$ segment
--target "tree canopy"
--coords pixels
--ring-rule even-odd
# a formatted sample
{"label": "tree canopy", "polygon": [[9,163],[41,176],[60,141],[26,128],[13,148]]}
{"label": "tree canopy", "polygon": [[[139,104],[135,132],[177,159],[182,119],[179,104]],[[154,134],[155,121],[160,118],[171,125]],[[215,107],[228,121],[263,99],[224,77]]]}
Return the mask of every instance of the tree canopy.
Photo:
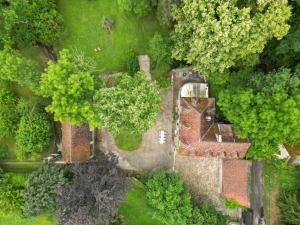
{"label": "tree canopy", "polygon": [[68,50],[65,49],[60,51],[58,63],[49,60],[46,72],[41,75],[40,86],[40,90],[43,97],[50,97],[51,101],[50,105],[46,107],[46,111],[53,113],[55,120],[62,121],[68,121],[73,124],[78,125],[86,121],[91,126],[95,126],[100,125],[100,119],[93,106],[93,98],[95,85],[94,82],[94,77],[88,72],[82,69],[82,68]]}
{"label": "tree canopy", "polygon": [[50,0],[46,1],[42,0],[25,0],[21,1],[17,0],[13,0],[9,1],[3,1],[0,5],[1,7],[0,14],[3,24],[0,29],[1,37],[3,43],[19,47],[25,47],[29,45],[33,45],[42,43],[47,46],[52,46],[57,43],[60,35],[62,31],[62,16],[57,12],[56,0]]}
{"label": "tree canopy", "polygon": [[135,133],[140,133],[144,132],[150,128],[156,120],[157,115],[160,109],[160,96],[159,89],[156,83],[151,81],[146,80],[144,73],[138,71],[134,76],[130,76],[127,74],[122,74],[121,79],[115,86],[111,87],[102,88],[96,93],[95,100],[95,104],[101,115],[101,119],[107,124],[110,131],[114,134],[118,134],[121,129],[126,129]]}
{"label": "tree canopy", "polygon": [[[227,118],[234,126],[237,130],[240,137],[250,139],[252,143],[251,149],[248,153],[248,157],[261,158],[268,158],[278,151],[277,145],[285,143],[293,144],[299,142],[300,132],[300,73],[292,73],[287,69],[282,69],[276,72],[267,74],[259,72],[251,72],[251,75],[247,73],[243,75],[243,72],[238,72],[237,76],[232,72],[234,84],[229,84],[226,90],[222,91],[219,95],[218,105]],[[242,81],[238,84],[238,75],[247,81]]]}
{"label": "tree canopy", "polygon": [[26,216],[34,216],[42,213],[46,213],[53,212],[57,209],[58,199],[58,193],[60,189],[69,182],[69,174],[70,166],[66,165],[46,164],[41,168],[31,174],[26,183],[24,190],[22,191],[22,195],[25,201],[23,208],[23,211]]}
{"label": "tree canopy", "polygon": [[162,171],[158,171],[152,176],[146,184],[146,195],[148,203],[154,210],[154,217],[160,220],[165,224],[170,225],[182,225],[187,224],[187,220],[192,216],[192,210],[191,197],[180,178],[177,174],[173,173],[168,174]]}
{"label": "tree canopy", "polygon": [[172,56],[178,60],[185,60],[188,64],[193,64],[195,69],[208,75],[213,72],[221,72],[235,65],[240,61],[246,60],[254,54],[262,52],[268,40],[275,38],[280,39],[287,34],[289,27],[287,22],[291,14],[291,8],[288,4],[287,0],[259,1],[251,5],[239,4],[239,1],[233,0],[229,1],[225,0],[217,1],[203,1],[183,0],[181,5],[177,7],[174,12],[174,16],[177,22],[173,38],[175,45]]}
{"label": "tree canopy", "polygon": [[71,183],[63,188],[59,197],[60,214],[61,224],[69,225],[74,224],[95,224],[99,222],[106,224],[115,220],[119,205],[123,200],[128,187],[129,180],[124,175],[123,171],[117,167],[118,158],[112,154],[108,155],[101,154],[96,160],[90,161],[84,164],[77,164],[72,168],[73,175],[73,179]]}

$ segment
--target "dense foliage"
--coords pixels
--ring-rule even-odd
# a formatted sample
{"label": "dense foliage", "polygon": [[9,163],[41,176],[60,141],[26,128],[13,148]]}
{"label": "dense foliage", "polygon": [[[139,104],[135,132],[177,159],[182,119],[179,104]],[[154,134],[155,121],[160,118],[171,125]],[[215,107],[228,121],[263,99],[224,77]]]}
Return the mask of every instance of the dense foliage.
{"label": "dense foliage", "polygon": [[15,132],[17,128],[17,125],[19,118],[18,114],[16,110],[16,107],[18,99],[16,95],[15,95],[4,85],[0,84],[0,138],[2,138],[14,135]]}
{"label": "dense foliage", "polygon": [[60,213],[61,224],[69,225],[74,224],[96,224],[97,222],[101,222],[105,224],[114,221],[115,217],[117,213],[119,204],[123,201],[128,184],[129,179],[125,177],[123,172],[117,167],[118,159],[113,155],[102,155],[96,160],[90,161],[84,164],[76,164],[72,170],[73,174],[73,179],[71,183],[62,189],[59,199]]}
{"label": "dense foliage", "polygon": [[132,0],[118,0],[118,4],[121,11],[134,14],[138,16],[144,16],[148,14],[150,12],[151,8],[151,1],[147,0],[138,0],[140,1]]}
{"label": "dense foliage", "polygon": [[157,7],[157,18],[161,25],[164,26],[168,27],[172,27],[174,20],[172,13],[172,10],[174,6],[179,4],[181,0],[158,0]]}
{"label": "dense foliage", "polygon": [[31,174],[26,183],[24,190],[22,191],[22,195],[25,201],[23,211],[26,216],[34,216],[39,214],[44,213],[52,212],[57,209],[58,197],[58,192],[62,187],[68,183],[69,177],[69,173],[70,167],[65,165],[47,164]]}
{"label": "dense foliage", "polygon": [[1,213],[5,213],[21,211],[22,206],[24,201],[21,195],[21,192],[23,188],[23,186],[17,182],[14,178],[12,174],[4,173],[0,178],[0,211]]}
{"label": "dense foliage", "polygon": [[107,124],[110,131],[114,134],[118,134],[121,129],[125,129],[130,131],[133,133],[141,133],[149,129],[155,121],[160,108],[160,94],[156,83],[146,80],[145,75],[141,72],[137,72],[134,76],[130,76],[127,74],[122,74],[122,78],[114,87],[101,88],[97,93],[95,98],[96,106],[101,114],[101,119]]}
{"label": "dense foliage", "polygon": [[50,0],[46,1],[42,0],[26,0],[22,1],[16,0],[9,1],[2,1],[0,4],[1,11],[0,12],[3,23],[0,30],[2,41],[7,44],[19,47],[26,47],[29,45],[33,45],[42,43],[47,46],[52,46],[57,43],[60,35],[62,31],[62,16],[57,12],[56,0]]}
{"label": "dense foliage", "polygon": [[20,121],[16,135],[16,143],[18,147],[18,152],[17,157],[20,159],[35,159],[39,158],[40,153],[44,151],[49,144],[51,140],[51,127],[48,115],[40,109],[33,109],[32,111],[22,116]]}
{"label": "dense foliage", "polygon": [[230,223],[230,221],[228,217],[226,216],[224,216],[220,213],[216,211],[216,210],[212,205],[208,204],[203,204],[199,206],[194,206],[191,218],[188,220],[187,225],[229,225]]}
{"label": "dense foliage", "polygon": [[239,1],[228,1],[224,0],[218,1],[203,1],[183,0],[181,5],[174,11],[174,16],[177,22],[175,26],[175,33],[173,37],[175,44],[173,51],[173,58],[180,60],[185,60],[188,64],[193,64],[195,69],[199,71],[204,72],[208,75],[212,72],[221,72],[235,65],[240,61],[246,60],[254,54],[261,53],[268,40],[275,38],[280,39],[287,34],[289,27],[287,21],[291,14],[291,8],[288,4],[288,0],[258,1],[250,6],[245,4],[237,5]]}
{"label": "dense foliage", "polygon": [[4,50],[0,51],[0,78],[1,80],[12,81],[17,82],[19,85],[24,86],[29,86],[35,92],[38,88],[39,77],[39,73],[37,73],[36,65],[31,61],[22,56],[21,54],[14,50],[8,47],[7,46]]}
{"label": "dense foliage", "polygon": [[68,50],[61,50],[59,59],[57,63],[50,61],[48,63],[48,67],[41,77],[40,86],[41,94],[45,97],[50,97],[52,101],[50,105],[46,107],[46,111],[54,113],[55,120],[62,121],[68,121],[73,124],[78,125],[85,121],[91,126],[95,126],[100,124],[100,120],[92,105],[92,103],[94,92],[94,78],[90,73],[85,71],[84,67],[76,60]]}
{"label": "dense foliage", "polygon": [[282,192],[280,196],[280,200],[279,205],[281,212],[281,221],[283,225],[296,225],[300,224],[300,189],[297,190]]}
{"label": "dense foliage", "polygon": [[288,143],[292,144],[299,142],[300,132],[300,77],[299,71],[294,73],[287,69],[282,69],[277,72],[266,74],[260,72],[246,71],[241,71],[230,74],[231,78],[226,90],[222,91],[219,95],[218,105],[227,118],[234,126],[237,130],[240,137],[250,139],[252,143],[251,149],[247,156],[253,158],[268,158],[278,151],[277,144]]}
{"label": "dense foliage", "polygon": [[154,68],[161,65],[169,65],[171,61],[171,52],[169,44],[167,42],[163,36],[158,33],[154,33],[156,34],[150,39],[149,44],[149,53],[151,61],[151,64]]}
{"label": "dense foliage", "polygon": [[155,173],[152,177],[146,184],[146,195],[148,203],[154,210],[154,217],[160,220],[165,224],[172,225],[182,225],[186,224],[188,219],[192,214],[192,210],[191,197],[190,195],[184,186],[182,181],[176,173],[172,173],[168,174],[164,172],[160,171]]}

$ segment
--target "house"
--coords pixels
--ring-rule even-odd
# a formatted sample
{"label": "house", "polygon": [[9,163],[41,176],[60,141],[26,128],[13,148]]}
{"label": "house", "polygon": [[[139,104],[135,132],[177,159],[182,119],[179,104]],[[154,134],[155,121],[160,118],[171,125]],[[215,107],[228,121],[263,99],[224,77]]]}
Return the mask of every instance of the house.
{"label": "house", "polygon": [[289,164],[294,165],[300,165],[300,144],[292,145],[284,144],[279,146],[280,152],[284,151],[285,153],[286,151],[286,157],[290,158],[289,159]]}
{"label": "house", "polygon": [[242,205],[248,207],[250,206],[249,193],[249,183],[250,163],[243,159],[250,145],[249,140],[239,138],[231,124],[220,123],[215,120],[216,114],[215,99],[209,97],[209,93],[208,84],[204,82],[186,82],[181,87],[178,95],[177,106],[178,120],[177,118],[175,133],[175,144],[179,155],[194,157],[216,157],[222,160],[222,167],[221,182],[222,196],[236,201]]}
{"label": "house", "polygon": [[70,163],[80,162],[84,162],[90,159],[94,154],[94,132],[93,130],[89,128],[88,124],[85,123],[79,126],[77,126],[73,125],[68,122],[64,122],[62,125],[62,161]]}

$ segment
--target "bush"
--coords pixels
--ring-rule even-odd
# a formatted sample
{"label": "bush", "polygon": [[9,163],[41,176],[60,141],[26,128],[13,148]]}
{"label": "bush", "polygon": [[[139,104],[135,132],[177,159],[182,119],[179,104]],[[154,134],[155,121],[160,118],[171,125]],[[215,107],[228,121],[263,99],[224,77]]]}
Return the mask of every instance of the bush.
{"label": "bush", "polygon": [[285,191],[281,192],[279,205],[281,213],[281,217],[280,217],[282,225],[296,225],[300,224],[300,189],[296,191]]}
{"label": "bush", "polygon": [[131,75],[132,75],[139,71],[139,64],[137,55],[133,50],[129,50],[127,54],[128,56],[127,60],[125,64],[125,70]]}
{"label": "bush", "polygon": [[8,155],[8,153],[7,149],[3,149],[5,148],[0,147],[0,160],[2,160],[7,159]]}
{"label": "bush", "polygon": [[225,198],[224,201],[225,207],[229,209],[245,208],[246,208],[246,207],[242,205],[238,202],[233,199]]}
{"label": "bush", "polygon": [[171,53],[169,44],[166,41],[163,37],[163,36],[158,33],[155,33],[155,34],[149,42],[149,53],[153,67],[154,68],[155,68],[162,65],[170,65],[171,61]]}
{"label": "bush", "polygon": [[16,182],[14,182],[13,175],[9,174],[4,174],[1,179],[0,182],[0,211],[3,213],[7,213],[21,211],[21,209],[23,205],[23,199],[21,195],[21,191],[24,187],[22,186]]}
{"label": "bush", "polygon": [[57,205],[57,201],[58,193],[59,189],[68,183],[69,177],[69,173],[70,167],[65,165],[48,164],[36,171],[31,174],[26,183],[25,189],[21,192],[25,202],[23,210],[26,216],[32,216],[37,215],[43,213],[52,212],[56,209]]}
{"label": "bush", "polygon": [[140,17],[147,15],[150,12],[151,8],[151,2],[148,0],[118,0],[118,4],[121,11],[134,14]]}
{"label": "bush", "polygon": [[159,76],[161,77],[158,77],[157,81],[160,87],[160,88],[164,89],[169,87],[171,84],[171,80],[168,78],[164,76]]}
{"label": "bush", "polygon": [[180,225],[186,224],[188,219],[191,215],[192,211],[191,197],[184,186],[183,183],[177,174],[173,173],[168,174],[164,172],[160,171],[154,174],[151,179],[147,182],[146,187],[146,195],[148,203],[153,209],[154,213],[154,217],[160,220],[165,224],[172,225]]}
{"label": "bush", "polygon": [[46,113],[39,110],[35,110],[29,113],[28,113],[21,118],[17,132],[16,137],[16,143],[18,147],[18,152],[17,157],[20,159],[35,159],[39,158],[39,154],[48,146],[51,140],[51,127],[49,119]]}
{"label": "bush", "polygon": [[229,225],[230,223],[230,221],[228,217],[224,216],[215,210],[215,209],[212,205],[208,204],[203,204],[200,206],[195,206],[193,209],[192,215],[187,224],[190,225]]}
{"label": "bush", "polygon": [[19,119],[19,117],[16,111],[17,100],[18,100],[17,96],[7,89],[4,85],[0,85],[0,138],[4,138],[6,137],[13,136],[16,130]]}

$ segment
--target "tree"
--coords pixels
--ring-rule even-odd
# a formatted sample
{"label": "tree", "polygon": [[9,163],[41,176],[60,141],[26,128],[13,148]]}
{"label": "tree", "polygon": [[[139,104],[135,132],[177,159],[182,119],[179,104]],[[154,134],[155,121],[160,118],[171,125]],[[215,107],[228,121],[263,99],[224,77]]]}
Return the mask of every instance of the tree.
{"label": "tree", "polygon": [[160,220],[165,224],[172,225],[182,225],[186,224],[188,219],[191,215],[192,211],[191,197],[184,186],[180,178],[176,173],[172,173],[168,174],[162,171],[158,171],[152,176],[146,184],[146,195],[148,203],[154,210],[154,217]]}
{"label": "tree", "polygon": [[95,104],[101,115],[101,119],[107,124],[110,131],[114,134],[118,134],[121,129],[125,129],[133,132],[134,133],[141,133],[149,129],[155,121],[160,108],[160,96],[158,87],[154,82],[146,80],[145,75],[141,72],[137,72],[134,76],[130,76],[127,74],[122,74],[122,79],[113,87],[102,88],[96,93],[95,100]]}
{"label": "tree", "polygon": [[116,156],[112,155],[101,155],[97,160],[93,160],[83,164],[76,164],[72,170],[73,174],[73,179],[71,183],[62,189],[59,199],[60,213],[61,224],[69,225],[70,224],[96,224],[97,222],[101,222],[105,224],[109,224],[109,222],[113,222],[117,213],[119,204],[123,201],[125,193],[127,189],[129,180],[125,177],[123,172],[117,167],[118,160],[117,160]]}
{"label": "tree", "polygon": [[[300,114],[300,74],[292,74],[288,69],[283,69],[275,73],[264,74],[259,72],[248,74],[248,79],[243,83],[242,81],[234,90],[230,84],[228,89],[220,92],[219,97],[218,104],[221,110],[229,121],[233,124],[241,138],[250,138],[252,145],[247,154],[248,157],[257,159],[268,158],[278,151],[278,144],[289,143],[291,144],[299,142],[300,132],[300,122],[299,118]],[[234,79],[234,74],[232,74]]]}
{"label": "tree", "polygon": [[230,223],[230,221],[228,217],[223,215],[215,210],[215,209],[212,205],[205,203],[199,206],[194,206],[191,218],[188,220],[187,225],[229,225]]}
{"label": "tree", "polygon": [[149,44],[149,54],[152,62],[154,66],[154,68],[161,65],[169,65],[171,62],[171,53],[170,48],[168,44],[164,38],[158,33],[155,33],[153,37],[150,39]]}
{"label": "tree", "polygon": [[18,149],[17,157],[20,159],[35,159],[39,158],[39,154],[43,152],[50,143],[51,139],[51,127],[48,115],[42,110],[38,109],[33,109],[32,111],[22,116],[16,134],[16,142]]}
{"label": "tree", "polygon": [[36,66],[32,61],[28,60],[21,55],[21,54],[14,50],[13,50],[7,46],[3,51],[0,51],[0,79],[8,81],[13,81],[18,83],[19,85],[24,86],[29,86],[33,91],[37,91],[38,87],[39,77]]}
{"label": "tree", "polygon": [[40,90],[43,97],[50,97],[52,101],[50,105],[46,107],[46,111],[54,113],[54,119],[62,122],[66,120],[73,124],[78,125],[86,121],[91,126],[96,126],[100,125],[100,119],[92,104],[95,85],[93,76],[88,72],[84,70],[85,66],[81,66],[73,57],[68,50],[65,49],[60,52],[60,57],[57,63],[50,61],[48,63],[48,67],[45,73],[42,74],[40,82]]}
{"label": "tree", "polygon": [[42,167],[30,175],[26,183],[24,190],[22,191],[22,195],[25,201],[23,211],[26,216],[35,216],[39,214],[53,212],[57,209],[58,199],[58,194],[59,190],[69,182],[70,177],[70,166],[66,165],[47,164]]}
{"label": "tree", "polygon": [[237,1],[228,1],[224,0],[218,1],[203,1],[183,0],[182,4],[174,10],[174,16],[177,22],[173,38],[175,45],[172,55],[176,60],[184,60],[193,65],[196,70],[203,72],[207,75],[214,72],[222,72],[230,67],[235,66],[238,61],[245,60],[250,56],[257,53],[261,53],[268,40],[275,38],[280,39],[287,34],[289,27],[287,21],[291,14],[291,9],[287,0],[259,1],[253,6],[237,6]]}
{"label": "tree", "polygon": [[121,11],[129,13],[132,13],[140,17],[147,15],[150,12],[151,8],[151,1],[147,0],[138,0],[140,1],[132,0],[118,0],[118,4]]}
{"label": "tree", "polygon": [[41,43],[45,45],[50,47],[57,43],[59,38],[62,31],[62,16],[57,12],[56,0],[43,1],[45,0],[25,0],[23,1],[14,0],[10,1],[5,1],[1,7],[3,7],[2,11],[3,29],[1,33],[4,34],[2,38],[4,43],[14,45],[18,47],[25,47],[29,45],[33,45]]}
{"label": "tree", "polygon": [[174,20],[172,13],[172,9],[175,5],[179,5],[180,1],[181,0],[158,0],[157,9],[157,18],[159,22],[162,26],[168,27],[172,27]]}
{"label": "tree", "polygon": [[18,112],[17,114],[16,107],[18,99],[16,95],[15,95],[10,91],[8,89],[4,84],[0,84],[0,139],[6,137],[13,136],[16,130],[19,119]]}

